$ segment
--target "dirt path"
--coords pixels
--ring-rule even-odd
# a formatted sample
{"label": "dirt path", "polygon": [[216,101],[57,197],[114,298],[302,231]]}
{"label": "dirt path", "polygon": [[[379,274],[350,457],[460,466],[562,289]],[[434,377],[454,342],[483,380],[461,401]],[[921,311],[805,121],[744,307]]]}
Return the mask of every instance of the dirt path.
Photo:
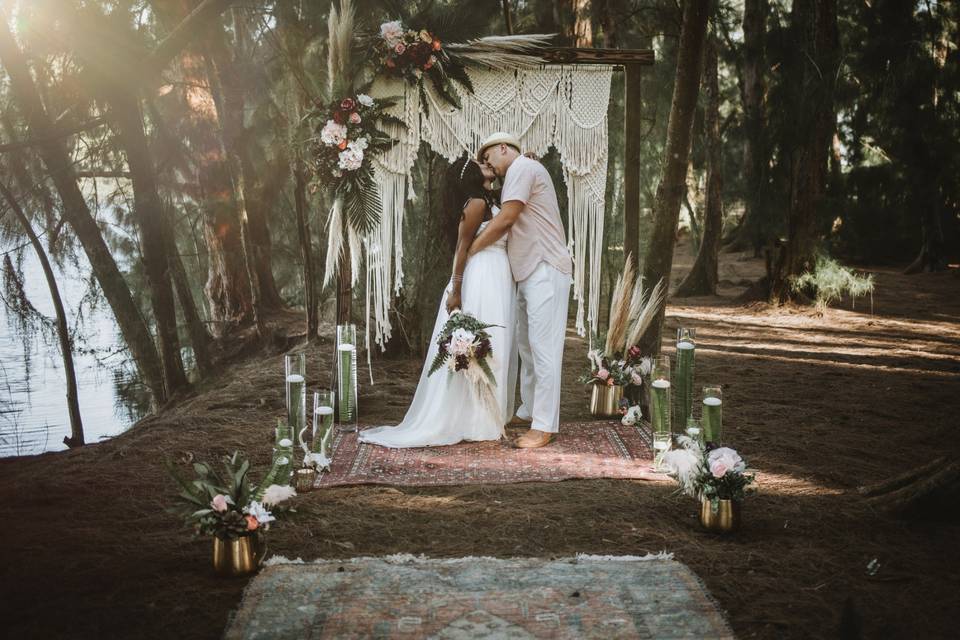
{"label": "dirt path", "polygon": [[[665,483],[602,481],[415,489],[368,487],[333,489],[302,496],[300,521],[271,530],[270,551],[292,557],[344,557],[405,552],[443,557],[471,555],[560,557],[577,553],[632,554],[669,550],[697,572],[728,613],[738,636],[769,638],[837,637],[843,607],[862,623],[865,638],[952,638],[960,590],[960,526],[896,521],[867,508],[854,490],[947,452],[960,454],[956,436],[960,391],[960,280],[952,273],[906,277],[878,270],[873,315],[867,302],[817,315],[811,312],[732,303],[740,280],[758,275],[758,262],[724,255],[721,297],[672,301],[667,336],[680,322],[699,328],[697,381],[723,383],[725,436],[756,467],[761,491],[746,504],[746,529],[727,540],[699,531],[694,504]],[[215,579],[208,570],[209,540],[194,540],[165,509],[174,491],[161,465],[162,459],[206,458],[243,448],[262,466],[269,462],[272,425],[283,410],[280,355],[240,363],[185,403],[109,442],[79,451],[0,461],[0,515],[7,524],[0,559],[4,624],[10,637],[218,637],[246,582]],[[367,420],[389,422],[401,418],[421,367],[416,360],[380,360],[375,367],[376,387],[364,386],[361,402]],[[563,420],[585,418],[587,392],[576,382],[587,350],[582,339],[568,335]],[[310,353],[309,384],[327,382],[328,343]],[[869,577],[865,566],[876,557],[880,571]]]}

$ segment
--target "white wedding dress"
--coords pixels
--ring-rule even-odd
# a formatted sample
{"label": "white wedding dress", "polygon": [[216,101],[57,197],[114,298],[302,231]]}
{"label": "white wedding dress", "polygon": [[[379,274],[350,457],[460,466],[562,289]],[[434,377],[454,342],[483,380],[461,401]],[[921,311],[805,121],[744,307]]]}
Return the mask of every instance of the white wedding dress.
{"label": "white wedding dress", "polygon": [[[517,312],[516,289],[506,251],[506,235],[494,244],[469,258],[464,271],[461,293],[462,310],[487,324],[499,325],[488,329],[493,353],[491,365],[497,384],[495,391],[498,409],[494,415],[484,404],[463,374],[450,374],[445,367],[428,376],[429,368],[437,353],[436,339],[449,317],[446,310],[446,298],[452,287],[449,283],[442,296],[426,359],[414,397],[404,419],[399,425],[374,427],[359,433],[359,441],[394,448],[449,445],[464,441],[498,440],[503,434],[503,426],[513,416],[518,357],[515,330]],[[489,221],[481,224],[478,234],[486,227]],[[499,215],[499,208],[493,207],[493,216]]]}

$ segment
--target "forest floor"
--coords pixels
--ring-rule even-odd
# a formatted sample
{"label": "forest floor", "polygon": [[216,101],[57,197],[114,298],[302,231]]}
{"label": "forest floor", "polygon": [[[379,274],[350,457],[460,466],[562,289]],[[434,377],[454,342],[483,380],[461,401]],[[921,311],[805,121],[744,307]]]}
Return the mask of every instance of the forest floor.
{"label": "forest floor", "polygon": [[[839,638],[842,617],[860,624],[863,638],[954,638],[960,597],[960,525],[898,520],[870,508],[855,490],[945,454],[957,455],[960,400],[960,281],[957,271],[906,277],[893,270],[877,269],[875,299],[825,311],[737,303],[736,296],[762,272],[762,262],[737,254],[723,254],[720,296],[670,301],[666,336],[680,323],[698,328],[697,380],[724,384],[724,436],[756,469],[760,491],[746,503],[744,530],[728,538],[700,531],[694,501],[676,494],[671,483],[615,480],[421,488],[367,486],[324,489],[297,498],[298,517],[269,531],[269,552],[304,559],[411,553],[432,556],[563,557],[578,553],[625,554],[670,551],[702,578],[742,638]],[[204,383],[191,396],[110,441],[73,451],[0,461],[0,519],[7,523],[0,549],[0,597],[4,635],[9,637],[218,638],[247,581],[215,578],[210,567],[210,540],[193,538],[168,511],[176,491],[162,460],[213,459],[236,449],[245,450],[262,470],[269,462],[274,424],[283,411],[282,355],[278,352],[237,357],[218,379]],[[412,394],[422,364],[417,358],[375,360],[375,386],[362,385],[363,422],[399,421]],[[576,382],[585,362],[586,342],[568,333],[562,421],[587,420],[587,391]],[[327,384],[332,349],[328,340],[309,349],[308,384]],[[687,242],[680,245],[674,282],[692,263]],[[880,569],[871,576],[866,567],[876,558]]]}

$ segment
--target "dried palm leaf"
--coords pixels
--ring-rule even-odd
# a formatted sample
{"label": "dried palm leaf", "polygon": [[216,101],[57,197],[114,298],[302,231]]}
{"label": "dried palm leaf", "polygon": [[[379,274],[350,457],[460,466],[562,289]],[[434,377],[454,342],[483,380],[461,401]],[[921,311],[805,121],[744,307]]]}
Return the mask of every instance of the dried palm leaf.
{"label": "dried palm leaf", "polygon": [[638,344],[639,340],[650,324],[656,317],[665,299],[665,292],[662,278],[647,295],[643,295],[642,278],[638,283],[639,290],[633,294],[635,298],[641,300],[639,313],[634,318],[632,327],[625,344],[631,346]]}
{"label": "dried palm leaf", "polygon": [[332,280],[342,258],[344,239],[342,215],[343,211],[343,204],[342,199],[336,197],[330,212],[327,225],[328,244],[323,282],[325,288]]}
{"label": "dried palm leaf", "polygon": [[537,55],[550,45],[553,34],[528,34],[530,35],[490,36],[461,43],[444,44],[444,50],[453,61],[464,66],[479,66],[493,69],[536,68],[544,62]]}
{"label": "dried palm leaf", "polygon": [[623,273],[619,276],[612,296],[606,341],[604,351],[606,355],[611,357],[622,350],[630,318],[630,294],[633,288],[635,275],[632,260],[628,260]]}

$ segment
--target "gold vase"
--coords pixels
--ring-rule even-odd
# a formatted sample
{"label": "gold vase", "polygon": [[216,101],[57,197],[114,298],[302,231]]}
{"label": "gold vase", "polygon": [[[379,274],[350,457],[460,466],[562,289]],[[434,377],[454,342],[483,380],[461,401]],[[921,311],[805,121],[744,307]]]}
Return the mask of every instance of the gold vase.
{"label": "gold vase", "polygon": [[257,540],[254,536],[245,536],[229,540],[223,540],[213,535],[213,565],[216,572],[223,576],[237,576],[248,575],[256,571],[260,560],[260,547]]}
{"label": "gold vase", "polygon": [[610,417],[619,415],[619,407],[623,392],[623,387],[619,385],[600,385],[594,384],[592,387],[590,403],[590,413],[595,416]]}
{"label": "gold vase", "polygon": [[704,498],[701,500],[700,521],[705,530],[721,533],[730,533],[740,528],[741,514],[741,501],[723,499],[719,500],[718,509],[714,512],[710,500]]}

